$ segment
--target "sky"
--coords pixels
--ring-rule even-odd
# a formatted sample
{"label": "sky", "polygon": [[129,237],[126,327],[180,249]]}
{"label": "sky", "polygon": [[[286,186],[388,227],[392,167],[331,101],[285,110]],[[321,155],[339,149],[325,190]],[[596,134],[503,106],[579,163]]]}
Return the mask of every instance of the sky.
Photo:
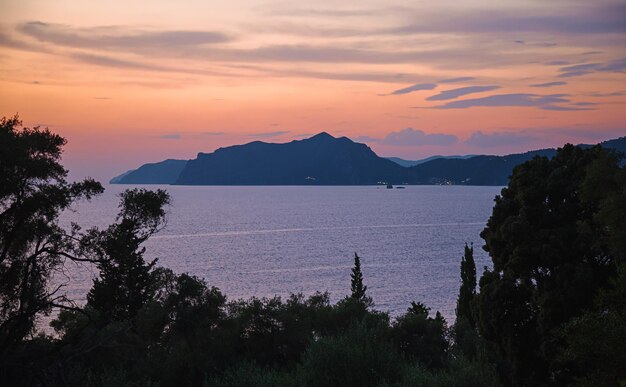
{"label": "sky", "polygon": [[508,1],[448,0],[428,1],[364,0],[350,4],[338,1],[162,0],[141,1],[29,0],[0,0],[0,116],[19,114],[25,126],[45,126],[69,139],[63,159],[71,178],[94,177],[103,181],[145,163],[171,158],[188,159],[221,147],[254,141],[283,142],[301,139],[323,131],[368,144],[378,155],[417,159],[435,155],[476,154],[505,154],[572,143],[593,143],[626,135],[626,1],[605,0],[514,0]]}

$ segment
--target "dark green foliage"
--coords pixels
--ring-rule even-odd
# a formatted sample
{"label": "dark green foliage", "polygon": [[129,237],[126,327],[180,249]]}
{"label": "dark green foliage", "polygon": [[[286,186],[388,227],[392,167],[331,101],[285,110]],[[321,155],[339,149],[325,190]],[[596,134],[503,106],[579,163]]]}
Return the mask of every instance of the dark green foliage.
{"label": "dark green foliage", "polygon": [[293,372],[281,372],[274,369],[261,367],[253,363],[244,363],[239,364],[235,367],[228,370],[223,376],[209,379],[205,385],[208,387],[300,387],[304,385],[299,379],[297,373]]}
{"label": "dark green foliage", "polygon": [[132,319],[141,307],[151,300],[156,290],[152,285],[154,281],[151,272],[157,260],[146,263],[143,257],[145,249],[140,245],[163,226],[165,219],[164,206],[169,203],[170,197],[164,190],[150,191],[143,189],[133,189],[122,192],[116,223],[103,230],[92,229],[82,242],[92,251],[98,262],[100,278],[94,280],[93,287],[87,296],[88,306],[100,312],[103,317],[120,321]]}
{"label": "dark green foliage", "polygon": [[351,280],[351,298],[358,302],[359,302],[366,306],[371,306],[372,303],[372,299],[366,295],[367,286],[363,285],[363,276],[361,271],[360,258],[355,252],[354,259],[354,265],[352,269]]}
{"label": "dark green foliage", "polygon": [[391,333],[394,342],[399,351],[409,358],[416,360],[421,364],[429,368],[441,368],[446,365],[448,348],[447,331],[446,322],[438,311],[434,318],[429,317],[429,309],[421,303],[412,302],[406,313],[398,318],[393,325]]}
{"label": "dark green foliage", "polygon": [[459,295],[457,300],[456,315],[457,320],[462,319],[467,321],[471,327],[475,327],[475,323],[472,310],[472,306],[476,293],[476,269],[473,254],[473,245],[468,247],[467,243],[465,246],[464,255],[461,260],[461,286],[459,291]]}
{"label": "dark green foliage", "polygon": [[407,364],[402,371],[400,381],[393,383],[387,383],[381,384],[381,386],[408,387],[484,387],[499,386],[496,375],[492,367],[488,364],[482,363],[475,361],[471,361],[461,356],[450,359],[447,369],[441,369],[433,370],[425,367],[419,363],[413,364]]}
{"label": "dark green foliage", "polygon": [[569,383],[573,374],[555,360],[564,349],[562,341],[555,338],[555,334],[562,326],[570,324],[588,310],[596,310],[596,300],[601,290],[608,287],[616,276],[618,262],[624,256],[623,241],[626,237],[625,218],[613,214],[624,214],[626,203],[624,199],[624,169],[619,167],[618,157],[599,147],[583,149],[568,145],[558,151],[554,159],[537,158],[515,168],[509,184],[496,199],[496,205],[485,229],[481,234],[493,261],[493,269],[485,271],[480,280],[480,294],[477,301],[478,325],[484,338],[495,343],[509,366],[502,372],[504,380],[514,385],[535,385],[549,383]]}
{"label": "dark green foliage", "polygon": [[340,335],[321,338],[310,346],[303,361],[302,368],[303,378],[306,386],[375,386],[384,380],[392,382],[399,378],[402,364],[400,355],[396,351],[388,338],[388,330],[383,326],[369,327],[364,323],[359,323]]}
{"label": "dark green foliage", "polygon": [[58,289],[47,289],[51,273],[61,265],[63,260],[76,258],[74,253],[77,248],[73,230],[62,230],[57,221],[59,213],[68,208],[76,201],[84,198],[88,199],[102,192],[103,188],[100,184],[90,179],[75,183],[66,182],[67,171],[59,162],[65,139],[45,129],[35,128],[21,128],[21,121],[16,117],[0,119],[0,369],[6,366],[7,356],[27,337],[33,332],[36,315],[49,312],[53,304],[65,304],[65,299]]}

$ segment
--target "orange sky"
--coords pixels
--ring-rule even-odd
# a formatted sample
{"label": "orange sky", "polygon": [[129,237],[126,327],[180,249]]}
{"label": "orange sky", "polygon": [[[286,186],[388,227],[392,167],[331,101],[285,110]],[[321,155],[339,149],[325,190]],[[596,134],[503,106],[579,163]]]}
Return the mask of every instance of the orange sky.
{"label": "orange sky", "polygon": [[593,142],[626,135],[626,6],[623,1],[538,0],[501,2],[497,1],[361,1],[358,5],[338,7],[335,1],[296,2],[276,1],[109,1],[103,2],[32,0],[0,1],[0,114],[7,116],[19,113],[26,126],[45,125],[69,138],[64,160],[75,178],[89,175],[104,180],[146,162],[170,158],[190,158],[218,147],[258,140],[280,142],[303,138],[322,131],[368,143],[379,155],[415,159],[437,154],[508,153],[568,143]]}

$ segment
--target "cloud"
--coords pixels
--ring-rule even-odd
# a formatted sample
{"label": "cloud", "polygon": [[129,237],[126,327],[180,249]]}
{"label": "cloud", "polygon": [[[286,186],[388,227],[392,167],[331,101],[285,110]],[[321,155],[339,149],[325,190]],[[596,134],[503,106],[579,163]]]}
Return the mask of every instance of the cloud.
{"label": "cloud", "polygon": [[454,12],[432,11],[421,10],[419,22],[406,24],[402,26],[389,29],[388,33],[399,34],[432,33],[461,33],[466,34],[473,33],[477,34],[494,33],[517,33],[526,32],[530,33],[579,35],[621,33],[626,32],[626,24],[623,16],[626,12],[626,7],[623,3],[613,2],[606,4],[593,3],[589,2],[550,13],[533,11],[527,8],[515,7],[492,9],[476,9],[469,11]]}
{"label": "cloud", "polygon": [[287,3],[281,3],[279,7],[268,8],[265,4],[260,11],[275,16],[300,17],[304,16],[309,17],[320,17],[324,19],[331,17],[337,17],[341,18],[350,17],[354,17],[375,16],[379,15],[379,11],[375,9],[341,9],[333,7],[334,8],[290,8],[285,6],[287,5],[299,4],[298,3]]}
{"label": "cloud", "polygon": [[178,140],[182,138],[182,136],[181,135],[176,133],[177,134],[168,134],[159,136],[159,138],[169,140]]}
{"label": "cloud", "polygon": [[473,77],[469,77],[465,76],[467,77],[462,77],[452,78],[440,80],[439,79],[438,83],[461,83],[473,80],[475,80],[475,78]]}
{"label": "cloud", "polygon": [[543,88],[554,87],[556,86],[567,85],[567,82],[558,81],[556,82],[551,82],[538,84],[534,84],[530,85],[530,87]]}
{"label": "cloud", "polygon": [[271,132],[267,132],[248,134],[247,137],[254,138],[269,138],[276,137],[289,133],[289,131],[275,131]]}
{"label": "cloud", "polygon": [[380,138],[376,138],[368,136],[358,136],[358,137],[351,138],[353,139],[353,141],[361,143],[378,143],[383,141],[384,140]]}
{"label": "cloud", "polygon": [[580,76],[593,73],[602,65],[599,63],[590,63],[588,64],[582,64],[569,66],[560,68],[559,71],[561,73],[558,77],[562,78]]}
{"label": "cloud", "polygon": [[594,55],[601,54],[604,52],[602,51],[587,51],[589,52],[584,52],[579,55],[581,55],[585,56],[586,55]]}
{"label": "cloud", "polygon": [[562,60],[553,60],[555,61],[550,61],[546,63],[546,65],[553,66],[560,66],[569,65],[570,63],[570,62]]}
{"label": "cloud", "polygon": [[626,58],[621,58],[605,63],[587,63],[563,67],[558,70],[561,74],[557,77],[563,78],[581,76],[598,72],[618,72],[622,73],[626,72]]}
{"label": "cloud", "polygon": [[587,94],[586,93],[587,96],[598,97],[606,97],[621,96],[625,96],[626,94],[626,90],[621,90],[623,91],[609,92],[601,93],[603,92],[595,92]]}
{"label": "cloud", "polygon": [[486,134],[480,131],[472,133],[470,137],[464,141],[465,144],[477,147],[483,148],[516,145],[529,145],[535,143],[538,139],[536,136],[526,134],[503,132],[495,132]]}
{"label": "cloud", "polygon": [[430,101],[447,100],[454,99],[465,95],[489,91],[501,88],[500,86],[494,86],[472,86],[454,89],[443,91],[436,95],[431,96],[425,99]]}
{"label": "cloud", "polygon": [[493,95],[485,97],[448,102],[446,104],[433,107],[435,109],[463,109],[475,107],[537,107],[544,110],[559,110],[563,111],[586,110],[592,110],[589,108],[583,108],[561,105],[571,102],[568,94],[560,94],[542,95],[518,93],[520,94],[505,94]]}
{"label": "cloud", "polygon": [[130,69],[160,71],[168,71],[164,67],[150,65],[139,62],[131,61],[100,55],[77,52],[68,55],[72,58],[82,62],[99,66]]}
{"label": "cloud", "polygon": [[210,136],[218,136],[225,135],[225,132],[214,132],[208,131],[210,132],[203,132],[202,134]]}
{"label": "cloud", "polygon": [[120,49],[132,51],[143,51],[149,48],[164,48],[221,43],[231,40],[228,36],[220,32],[206,31],[188,31],[184,30],[164,31],[155,31],[137,30],[116,26],[104,27],[76,28],[62,24],[46,23],[38,21],[22,23],[17,29],[22,33],[43,42],[47,42],[57,45],[78,48],[95,48]]}
{"label": "cloud", "polygon": [[437,85],[433,83],[419,83],[405,88],[396,90],[387,95],[402,95],[414,92],[414,91],[427,90],[431,90],[437,87]]}
{"label": "cloud", "polygon": [[434,133],[428,134],[421,130],[417,130],[412,128],[405,128],[404,130],[389,133],[383,139],[364,136],[356,137],[354,140],[358,142],[374,143],[380,143],[395,146],[422,146],[429,145],[442,146],[451,145],[457,143],[458,139],[455,135]]}

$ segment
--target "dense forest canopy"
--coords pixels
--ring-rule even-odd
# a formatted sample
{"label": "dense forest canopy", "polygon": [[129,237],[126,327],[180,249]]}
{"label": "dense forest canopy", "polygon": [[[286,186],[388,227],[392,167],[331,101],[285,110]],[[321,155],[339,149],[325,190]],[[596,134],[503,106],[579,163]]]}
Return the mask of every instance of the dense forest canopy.
{"label": "dense forest canopy", "polygon": [[[361,269],[361,257],[355,253],[350,295],[331,305],[328,293],[231,301],[201,278],[160,267],[156,260],[146,260],[143,243],[163,227],[170,198],[164,190],[130,189],[120,195],[118,218],[109,227],[83,230],[78,224],[63,230],[57,216],[79,199],[94,199],[104,188],[91,179],[71,184],[59,159],[66,140],[44,128],[23,128],[17,116],[0,120],[0,385],[25,386],[467,386],[618,385],[626,382],[626,244],[626,171],[616,153],[599,147],[584,149],[566,144],[553,158],[537,157],[515,168],[506,188],[496,199],[493,212],[481,236],[494,264],[477,279],[472,246],[466,246],[460,264],[460,284],[454,325],[449,326],[442,316],[417,300],[397,319],[376,310]],[[84,305],[78,305],[50,286],[50,275],[68,260],[91,262],[99,270]],[[56,334],[37,333],[36,318],[50,313],[54,307],[60,311],[51,324]]]}

